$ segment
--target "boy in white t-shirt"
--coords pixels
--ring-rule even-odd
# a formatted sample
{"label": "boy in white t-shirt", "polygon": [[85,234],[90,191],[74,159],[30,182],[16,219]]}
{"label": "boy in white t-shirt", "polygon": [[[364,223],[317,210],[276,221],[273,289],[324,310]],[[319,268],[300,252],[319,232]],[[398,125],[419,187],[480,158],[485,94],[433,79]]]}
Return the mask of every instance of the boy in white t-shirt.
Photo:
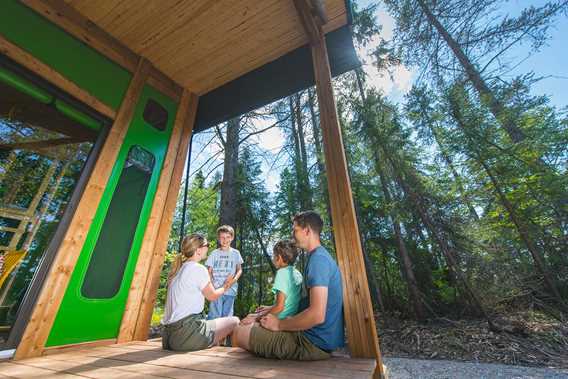
{"label": "boy in white t-shirt", "polygon": [[238,285],[237,282],[242,274],[242,266],[243,260],[238,250],[232,248],[231,244],[234,238],[234,230],[231,226],[223,225],[217,229],[217,235],[220,247],[212,252],[209,256],[206,262],[213,286],[217,289],[225,285],[229,289],[218,299],[210,303],[209,308],[208,319],[215,319],[221,317],[233,316],[234,303],[236,298]]}

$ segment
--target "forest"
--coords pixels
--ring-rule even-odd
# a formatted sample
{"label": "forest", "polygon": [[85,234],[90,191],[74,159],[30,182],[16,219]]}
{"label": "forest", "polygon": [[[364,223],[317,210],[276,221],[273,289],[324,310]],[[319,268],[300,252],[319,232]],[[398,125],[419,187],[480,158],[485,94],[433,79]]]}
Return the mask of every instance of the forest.
{"label": "forest", "polygon": [[[483,350],[483,343],[501,338],[502,347],[493,344],[480,353],[508,363],[563,365],[568,361],[568,206],[568,108],[553,104],[552,95],[535,94],[534,87],[543,80],[564,80],[568,78],[548,78],[541,72],[518,72],[523,56],[512,53],[521,47],[530,55],[539,54],[548,44],[554,26],[567,21],[568,1],[549,1],[508,12],[503,10],[508,0],[385,0],[377,4],[356,5],[354,12],[354,35],[357,48],[371,52],[370,68],[355,70],[335,79],[334,88],[371,294],[383,351],[430,357],[476,358],[474,353],[444,353],[413,335],[444,336],[439,339],[448,345],[450,331],[468,330],[479,334],[477,340],[469,335],[472,349]],[[314,209],[324,217],[323,245],[334,251],[333,233],[316,93],[313,87],[193,136],[190,167],[181,188],[154,317],[157,324],[164,306],[168,266],[179,249],[180,235],[200,231],[214,241],[216,227],[225,223],[236,228],[235,245],[245,260],[235,308],[236,315],[243,316],[252,309],[272,301],[271,285],[274,269],[271,259],[273,243],[291,236],[291,218],[297,211]],[[411,68],[415,74],[412,87],[400,100],[390,98],[382,90],[371,85],[370,75],[389,77],[401,66]],[[385,40],[377,11],[380,6],[394,21],[393,38]],[[282,137],[278,148],[266,148],[262,142],[268,132]],[[277,184],[270,190],[266,177],[271,175]],[[466,342],[456,331],[455,346]],[[306,259],[302,255],[296,264],[301,271]],[[511,346],[519,346],[516,356]]]}

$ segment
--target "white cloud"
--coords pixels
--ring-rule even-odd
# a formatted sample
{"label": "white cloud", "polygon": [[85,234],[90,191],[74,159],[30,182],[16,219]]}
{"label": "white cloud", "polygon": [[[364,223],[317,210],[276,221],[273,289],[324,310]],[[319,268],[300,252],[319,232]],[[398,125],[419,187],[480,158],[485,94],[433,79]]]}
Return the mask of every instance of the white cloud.
{"label": "white cloud", "polygon": [[[279,127],[274,127],[269,129],[264,132],[257,135],[256,140],[262,148],[273,152],[279,150],[282,146],[284,142],[284,137]],[[276,120],[272,118],[265,119],[257,119],[252,122],[256,130],[261,130],[267,128],[275,122]]]}
{"label": "white cloud", "polygon": [[414,73],[406,67],[402,65],[392,69],[392,73],[384,72],[379,72],[376,67],[372,64],[373,60],[371,54],[379,44],[382,39],[389,41],[393,38],[394,20],[382,7],[378,7],[376,13],[376,17],[379,23],[382,27],[381,34],[375,37],[363,48],[358,49],[358,54],[363,64],[363,69],[368,77],[368,84],[373,87],[382,91],[385,95],[390,96],[398,97],[405,94],[411,89]]}

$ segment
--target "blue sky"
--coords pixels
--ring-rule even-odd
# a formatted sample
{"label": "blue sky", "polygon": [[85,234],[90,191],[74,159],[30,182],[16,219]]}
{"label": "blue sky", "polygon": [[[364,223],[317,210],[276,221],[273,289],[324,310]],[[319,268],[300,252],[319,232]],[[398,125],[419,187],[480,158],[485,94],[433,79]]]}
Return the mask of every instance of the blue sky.
{"label": "blue sky", "polygon": [[[568,104],[568,49],[566,46],[566,37],[568,34],[568,16],[561,16],[557,20],[554,26],[550,30],[550,40],[546,46],[540,52],[530,55],[516,70],[519,74],[533,71],[542,77],[551,76],[534,85],[534,94],[548,95],[554,105],[565,108]],[[540,6],[546,3],[545,1],[521,0],[514,0],[509,2],[509,10],[512,12],[524,6]],[[515,55],[522,58],[527,57],[528,51],[526,47],[520,46],[513,51]]]}
{"label": "blue sky", "polygon": [[[533,95],[548,95],[552,104],[558,107],[566,107],[568,103],[568,50],[565,39],[568,34],[568,16],[560,16],[550,31],[550,39],[540,52],[529,55],[527,47],[519,45],[510,51],[509,56],[516,61],[524,60],[510,75],[514,76],[534,71],[538,76],[549,77],[535,84],[533,88]],[[392,101],[399,102],[403,100],[405,94],[409,91],[416,76],[414,68],[401,66],[396,69],[392,81],[388,74],[381,74],[369,63],[365,64],[366,51],[359,51],[360,57],[364,64],[364,68],[368,76],[368,83],[382,90]],[[214,145],[204,146],[206,142],[210,140],[211,135],[199,134],[194,140],[191,167],[193,172],[205,162],[213,154],[219,152],[220,148]],[[274,156],[278,154],[284,141],[281,133],[276,127],[267,132],[259,135],[256,141],[260,147],[270,151]],[[529,6],[542,6],[547,1],[539,0],[508,0],[504,5],[501,12],[516,15],[522,9]],[[281,166],[269,166],[269,162],[264,162],[262,166],[264,179],[267,187],[270,191],[276,191],[278,182]],[[376,14],[378,22],[383,26],[382,37],[386,39],[392,38],[394,23],[392,18],[385,12],[384,8],[379,7]],[[220,163],[220,158],[212,161],[203,169],[206,172]],[[377,2],[369,0],[357,0],[360,8]]]}

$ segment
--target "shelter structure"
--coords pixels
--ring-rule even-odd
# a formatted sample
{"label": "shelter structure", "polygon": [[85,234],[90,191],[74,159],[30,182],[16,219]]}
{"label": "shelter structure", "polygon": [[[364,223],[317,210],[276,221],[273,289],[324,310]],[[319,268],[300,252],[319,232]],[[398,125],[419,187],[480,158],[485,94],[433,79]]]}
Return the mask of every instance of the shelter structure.
{"label": "shelter structure", "polygon": [[350,1],[343,0],[234,0],[150,1],[128,0],[3,0],[0,6],[0,239],[1,255],[21,253],[2,282],[0,312],[1,349],[14,349],[14,362],[75,347],[100,346],[124,346],[146,340],[183,171],[192,134],[316,84],[337,256],[344,279],[344,310],[349,348],[353,358],[370,358],[376,361],[375,378],[384,375],[331,79],[359,65],[352,42]]}

